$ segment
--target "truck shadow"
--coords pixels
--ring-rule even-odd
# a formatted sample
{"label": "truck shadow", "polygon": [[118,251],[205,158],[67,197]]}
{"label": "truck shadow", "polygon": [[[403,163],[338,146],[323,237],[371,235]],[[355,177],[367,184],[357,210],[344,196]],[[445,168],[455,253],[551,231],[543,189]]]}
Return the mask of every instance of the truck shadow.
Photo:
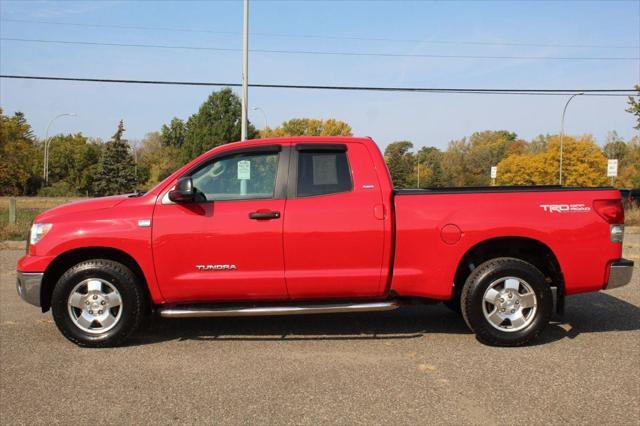
{"label": "truck shadow", "polygon": [[566,338],[573,339],[583,333],[593,333],[640,330],[640,308],[608,293],[600,292],[584,294],[568,297],[566,301],[565,314],[561,316],[555,316],[550,325],[536,340],[535,344],[543,344]]}
{"label": "truck shadow", "polygon": [[[394,311],[373,313],[291,316],[170,319],[156,317],[146,322],[141,329],[130,341],[132,346],[158,343],[171,340],[186,341],[192,340],[205,341],[277,341],[282,342],[308,340],[361,340],[416,339],[433,333],[456,334],[471,334],[463,319],[440,304],[430,305],[406,306]],[[584,333],[640,330],[640,308],[606,293],[593,293],[568,298],[564,317],[554,317],[552,322],[531,345],[545,344],[567,338],[572,339]]]}

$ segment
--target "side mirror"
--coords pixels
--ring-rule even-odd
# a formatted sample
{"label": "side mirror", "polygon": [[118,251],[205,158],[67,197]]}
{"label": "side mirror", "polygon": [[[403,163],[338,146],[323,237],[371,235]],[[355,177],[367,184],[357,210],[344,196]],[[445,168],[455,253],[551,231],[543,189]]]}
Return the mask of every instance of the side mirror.
{"label": "side mirror", "polygon": [[195,197],[195,189],[194,189],[191,177],[180,177],[177,182],[174,189],[170,191],[168,195],[170,200],[175,203],[186,203],[194,201]]}

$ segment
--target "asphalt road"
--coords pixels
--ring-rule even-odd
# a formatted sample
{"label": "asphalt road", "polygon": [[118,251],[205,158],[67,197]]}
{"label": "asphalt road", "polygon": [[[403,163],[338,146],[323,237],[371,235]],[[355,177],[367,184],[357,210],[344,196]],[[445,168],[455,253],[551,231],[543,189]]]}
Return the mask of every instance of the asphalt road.
{"label": "asphalt road", "polygon": [[15,291],[15,263],[22,252],[0,249],[0,423],[4,425],[41,423],[108,424],[136,423],[297,424],[482,424],[486,423],[531,424],[638,424],[640,409],[640,270],[636,269],[632,285],[611,291],[572,297],[568,301],[566,315],[549,326],[534,345],[521,348],[490,348],[477,342],[462,320],[441,305],[403,308],[394,312],[327,316],[176,320],[158,319],[148,322],[127,347],[108,349],[80,349],[61,337],[50,316],[21,301]]}

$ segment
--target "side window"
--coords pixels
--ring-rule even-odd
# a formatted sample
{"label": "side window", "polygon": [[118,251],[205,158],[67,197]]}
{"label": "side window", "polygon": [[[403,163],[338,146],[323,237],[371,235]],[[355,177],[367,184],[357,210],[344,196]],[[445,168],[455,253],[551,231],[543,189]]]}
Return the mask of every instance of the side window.
{"label": "side window", "polygon": [[311,151],[300,151],[298,154],[298,171],[297,196],[301,197],[337,193],[352,191],[352,182],[350,170],[346,152],[319,151],[315,152]]}
{"label": "side window", "polygon": [[192,174],[192,179],[194,187],[205,196],[207,201],[220,200],[237,200],[273,198],[278,164],[278,153],[246,153],[220,158],[202,167]]}

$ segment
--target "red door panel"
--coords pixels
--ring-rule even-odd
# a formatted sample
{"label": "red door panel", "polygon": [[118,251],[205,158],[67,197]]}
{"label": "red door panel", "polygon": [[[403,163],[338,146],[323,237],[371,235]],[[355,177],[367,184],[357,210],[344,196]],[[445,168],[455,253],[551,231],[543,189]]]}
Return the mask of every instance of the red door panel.
{"label": "red door panel", "polygon": [[283,300],[288,298],[284,278],[284,265],[282,244],[283,216],[285,204],[283,172],[287,170],[289,162],[288,148],[283,151],[279,145],[259,147],[250,147],[224,151],[205,159],[184,174],[183,178],[190,178],[195,192],[195,199],[203,202],[172,204],[166,196],[159,197],[154,212],[152,230],[154,261],[158,283],[165,298],[171,303],[228,300]]}
{"label": "red door panel", "polygon": [[226,300],[274,300],[287,298],[284,276],[284,267],[282,247],[282,217],[258,220],[249,218],[249,214],[258,211],[271,211],[284,212],[285,200],[235,200],[181,205],[157,203],[153,219],[153,250],[157,277],[162,293],[169,303]]}
{"label": "red door panel", "polygon": [[[305,197],[290,197],[287,201],[284,225],[285,276],[290,298],[297,299],[345,298],[354,297],[376,297],[383,294],[385,286],[382,269],[385,244],[385,222],[391,219],[379,217],[382,199],[377,177],[366,148],[359,144],[349,144],[347,154],[351,169],[358,172],[352,172],[353,189],[349,192]],[[327,167],[319,161],[319,167]],[[294,157],[291,161],[299,161]]]}

